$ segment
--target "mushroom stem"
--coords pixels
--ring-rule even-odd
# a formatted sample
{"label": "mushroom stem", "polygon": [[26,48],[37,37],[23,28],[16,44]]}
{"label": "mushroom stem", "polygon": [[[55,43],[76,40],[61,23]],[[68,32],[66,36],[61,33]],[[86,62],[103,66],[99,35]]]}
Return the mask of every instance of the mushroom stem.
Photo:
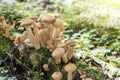
{"label": "mushroom stem", "polygon": [[73,56],[74,51],[74,47],[71,47],[70,53],[69,51],[67,58],[68,56],[68,60],[70,60]]}
{"label": "mushroom stem", "polygon": [[72,72],[69,72],[68,75],[68,80],[72,80]]}
{"label": "mushroom stem", "polygon": [[52,40],[52,36],[54,36],[54,28],[52,24],[49,24],[47,28],[48,28],[49,35],[48,39],[49,37],[49,40]]}
{"label": "mushroom stem", "polygon": [[70,52],[71,50],[71,47],[69,47],[65,54],[67,57]]}
{"label": "mushroom stem", "polygon": [[[26,31],[28,32],[28,37],[33,45],[34,45],[35,45],[34,36],[31,29],[32,28],[26,27]],[[36,46],[34,46],[34,47],[35,47]]]}
{"label": "mushroom stem", "polygon": [[48,64],[44,64],[43,67],[43,68],[45,71],[49,71],[49,67]]}
{"label": "mushroom stem", "polygon": [[37,44],[36,43],[36,48],[39,49],[40,47],[40,42],[38,32],[37,26],[35,22],[33,22],[34,35],[35,41]]}
{"label": "mushroom stem", "polygon": [[47,44],[47,48],[53,50],[54,48],[53,43],[52,45],[52,40],[49,40],[45,43]]}
{"label": "mushroom stem", "polygon": [[46,44],[48,32],[47,29],[41,29],[39,30],[39,34],[40,42],[42,47],[46,47]]}
{"label": "mushroom stem", "polygon": [[63,62],[67,63],[68,61],[68,60],[65,54],[63,54],[62,58]]}
{"label": "mushroom stem", "polygon": [[55,26],[54,32],[52,36],[52,38],[54,41],[56,37],[59,36],[60,32],[60,28],[56,28]]}
{"label": "mushroom stem", "polygon": [[55,58],[55,62],[56,64],[60,64],[61,63],[61,59],[59,58]]}

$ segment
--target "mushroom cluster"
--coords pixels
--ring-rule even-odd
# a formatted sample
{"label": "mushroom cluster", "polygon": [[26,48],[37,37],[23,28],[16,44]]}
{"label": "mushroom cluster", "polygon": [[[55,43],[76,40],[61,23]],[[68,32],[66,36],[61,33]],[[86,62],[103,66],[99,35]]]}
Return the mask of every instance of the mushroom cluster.
{"label": "mushroom cluster", "polygon": [[[36,17],[35,15],[28,18],[22,21],[21,26],[23,26],[26,30],[26,31],[15,39],[16,40],[14,41],[18,44],[22,44],[26,47],[34,47],[35,49],[39,49],[41,47],[47,48],[51,51],[53,51],[61,41],[63,39],[63,35],[62,34],[64,30],[68,27],[67,23],[62,21],[62,20],[59,19],[60,16],[57,14],[42,14],[40,17],[40,19],[37,15]],[[21,41],[20,40],[22,35],[23,36],[24,36],[24,39]],[[23,34],[25,33],[28,35],[25,35]],[[17,42],[21,42],[20,43],[17,43]]]}
{"label": "mushroom cluster", "polygon": [[[62,63],[60,62],[63,61],[65,63],[69,63],[65,66],[64,70],[68,72],[68,80],[72,80],[72,71],[73,73],[76,69],[76,66],[74,64],[70,63],[67,62],[73,57],[73,55],[75,43],[69,40],[65,40],[64,42],[61,41],[65,38],[63,36],[63,32],[68,26],[68,24],[60,19],[60,16],[57,14],[42,14],[40,17],[36,16],[35,15],[30,17],[26,19],[21,22],[21,27],[22,25],[25,29],[25,31],[23,33],[16,37],[15,42],[17,44],[21,44],[25,46],[26,47],[34,47],[36,49],[40,49],[41,47],[49,49],[49,51],[53,52],[52,53],[51,56],[55,59],[55,63],[58,64]],[[53,73],[52,78],[55,80],[60,80],[62,77],[62,73],[58,71]],[[45,71],[49,71],[49,65],[44,63],[43,68]]]}
{"label": "mushroom cluster", "polygon": [[[1,34],[6,37],[12,39],[10,40],[14,40],[13,34],[14,33],[9,31],[9,30],[11,27],[12,26],[6,23],[5,18],[4,16],[0,16],[0,34]],[[11,25],[13,26],[16,24]]]}
{"label": "mushroom cluster", "polygon": [[55,58],[55,63],[57,64],[61,63],[61,59],[66,63],[72,58],[73,54],[73,49],[75,44],[72,41],[68,40],[64,41],[63,43],[61,42],[64,38],[62,34],[63,34],[63,32],[68,26],[68,24],[60,19],[60,16],[57,14],[42,14],[40,17],[40,19],[37,15],[36,17],[35,15],[30,17],[26,19],[21,22],[21,26],[22,26],[27,30],[23,32],[23,33],[16,37],[15,42],[17,44],[21,44],[25,46],[26,47],[34,47],[36,49],[40,49],[40,47],[46,48],[50,50],[50,51],[54,51],[52,53],[52,57]]}

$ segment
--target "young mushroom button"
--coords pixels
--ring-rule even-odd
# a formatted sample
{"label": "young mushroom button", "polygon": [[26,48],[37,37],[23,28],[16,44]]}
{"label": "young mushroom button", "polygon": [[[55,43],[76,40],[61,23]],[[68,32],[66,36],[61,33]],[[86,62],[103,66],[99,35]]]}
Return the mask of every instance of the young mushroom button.
{"label": "young mushroom button", "polygon": [[61,61],[61,59],[60,59],[63,55],[65,52],[64,48],[56,48],[52,53],[52,57],[56,59],[55,60],[56,64],[59,64]]}
{"label": "young mushroom button", "polygon": [[70,63],[68,64],[64,67],[64,69],[67,73],[68,71],[68,80],[72,80],[72,74],[76,69],[76,65],[71,63]]}
{"label": "young mushroom button", "polygon": [[49,71],[49,67],[48,64],[44,64],[43,67],[45,71]]}
{"label": "young mushroom button", "polygon": [[52,74],[52,78],[55,80],[61,80],[62,78],[62,73],[60,72],[55,72]]}

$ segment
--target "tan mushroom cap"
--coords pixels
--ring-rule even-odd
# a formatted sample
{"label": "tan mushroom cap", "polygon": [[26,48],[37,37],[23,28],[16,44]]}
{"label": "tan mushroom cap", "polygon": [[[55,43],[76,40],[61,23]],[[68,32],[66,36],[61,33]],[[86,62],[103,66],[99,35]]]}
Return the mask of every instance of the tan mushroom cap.
{"label": "tan mushroom cap", "polygon": [[0,16],[0,21],[4,20],[6,18],[4,16]]}
{"label": "tan mushroom cap", "polygon": [[63,21],[59,19],[55,19],[57,20],[53,23],[54,27],[59,28],[63,26]]}
{"label": "tan mushroom cap", "polygon": [[64,68],[65,71],[70,72],[74,72],[76,69],[76,65],[72,63],[68,63],[70,64],[67,64]]}
{"label": "tan mushroom cap", "polygon": [[64,48],[57,48],[53,51],[52,56],[53,57],[61,57],[65,52]]}
{"label": "tan mushroom cap", "polygon": [[66,46],[71,45],[71,41],[70,40],[66,40],[64,43],[66,44],[64,45],[68,45]]}
{"label": "tan mushroom cap", "polygon": [[23,42],[26,38],[26,36],[22,34],[20,36],[20,41],[22,41]]}
{"label": "tan mushroom cap", "polygon": [[55,17],[48,14],[43,14],[42,16],[41,14],[40,21],[43,22],[48,23],[52,23],[56,20]]}
{"label": "tan mushroom cap", "polygon": [[33,15],[29,18],[35,21],[37,21],[38,17],[39,16]]}
{"label": "tan mushroom cap", "polygon": [[27,36],[28,34],[27,30],[26,32],[25,30],[23,33],[24,36]]}
{"label": "tan mushroom cap", "polygon": [[73,47],[75,46],[75,43],[73,42],[71,42],[70,46]]}
{"label": "tan mushroom cap", "polygon": [[48,14],[55,17],[56,18],[60,18],[60,14],[58,13],[54,13],[52,14]]}
{"label": "tan mushroom cap", "polygon": [[39,36],[42,37],[48,34],[48,33],[47,29],[40,29],[38,33]]}
{"label": "tan mushroom cap", "polygon": [[61,79],[62,79],[62,73],[58,71],[56,73],[55,71],[52,75],[52,77],[54,80]]}
{"label": "tan mushroom cap", "polygon": [[43,67],[44,68],[48,68],[48,64],[44,64]]}
{"label": "tan mushroom cap", "polygon": [[32,25],[34,21],[30,19],[26,19],[25,21],[24,19],[20,25],[23,26],[27,26]]}

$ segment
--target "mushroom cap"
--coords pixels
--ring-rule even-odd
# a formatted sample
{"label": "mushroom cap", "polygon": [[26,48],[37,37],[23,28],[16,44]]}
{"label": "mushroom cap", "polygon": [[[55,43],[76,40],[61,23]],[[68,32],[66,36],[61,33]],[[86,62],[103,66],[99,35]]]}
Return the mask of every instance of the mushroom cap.
{"label": "mushroom cap", "polygon": [[65,22],[63,22],[63,26],[60,27],[60,30],[61,32],[68,28],[68,24]]}
{"label": "mushroom cap", "polygon": [[75,43],[73,42],[71,42],[70,46],[73,47],[75,46]]}
{"label": "mushroom cap", "polygon": [[43,67],[43,68],[47,69],[45,68],[48,68],[48,64],[44,64]]}
{"label": "mushroom cap", "polygon": [[54,18],[60,18],[60,14],[58,13],[54,13],[52,14],[49,15],[56,17]]}
{"label": "mushroom cap", "polygon": [[53,25],[55,28],[59,28],[63,26],[63,21],[59,19],[55,19],[57,20],[53,23]]}
{"label": "mushroom cap", "polygon": [[20,44],[20,36],[17,36],[14,42],[17,44]]}
{"label": "mushroom cap", "polygon": [[40,21],[43,22],[48,23],[52,23],[56,20],[55,17],[48,14],[44,14],[40,16]]}
{"label": "mushroom cap", "polygon": [[74,72],[76,69],[76,65],[72,63],[68,63],[70,64],[67,64],[64,68],[65,71],[70,72]]}
{"label": "mushroom cap", "polygon": [[23,34],[25,36],[27,36],[28,32],[26,31],[24,31]]}
{"label": "mushroom cap", "polygon": [[69,25],[65,22],[64,21],[63,26],[67,28],[68,26]]}
{"label": "mushroom cap", "polygon": [[35,21],[37,21],[38,17],[39,16],[33,15],[29,18]]}
{"label": "mushroom cap", "polygon": [[0,16],[0,21],[2,21],[6,18],[4,16]]}
{"label": "mushroom cap", "polygon": [[47,29],[40,29],[38,33],[39,36],[42,37],[48,34],[48,33]]}
{"label": "mushroom cap", "polygon": [[58,71],[56,73],[55,71],[52,75],[52,78],[56,80],[57,79],[62,79],[62,73]]}
{"label": "mushroom cap", "polygon": [[71,43],[71,41],[70,40],[66,40],[64,43],[66,44],[64,45],[70,45]]}
{"label": "mushroom cap", "polygon": [[22,42],[28,37],[25,35],[21,34],[20,37],[20,41],[22,41]]}
{"label": "mushroom cap", "polygon": [[56,48],[52,53],[52,57],[61,57],[65,52],[64,48]]}
{"label": "mushroom cap", "polygon": [[30,19],[26,19],[25,21],[24,19],[20,25],[23,26],[27,26],[32,25],[34,21]]}

